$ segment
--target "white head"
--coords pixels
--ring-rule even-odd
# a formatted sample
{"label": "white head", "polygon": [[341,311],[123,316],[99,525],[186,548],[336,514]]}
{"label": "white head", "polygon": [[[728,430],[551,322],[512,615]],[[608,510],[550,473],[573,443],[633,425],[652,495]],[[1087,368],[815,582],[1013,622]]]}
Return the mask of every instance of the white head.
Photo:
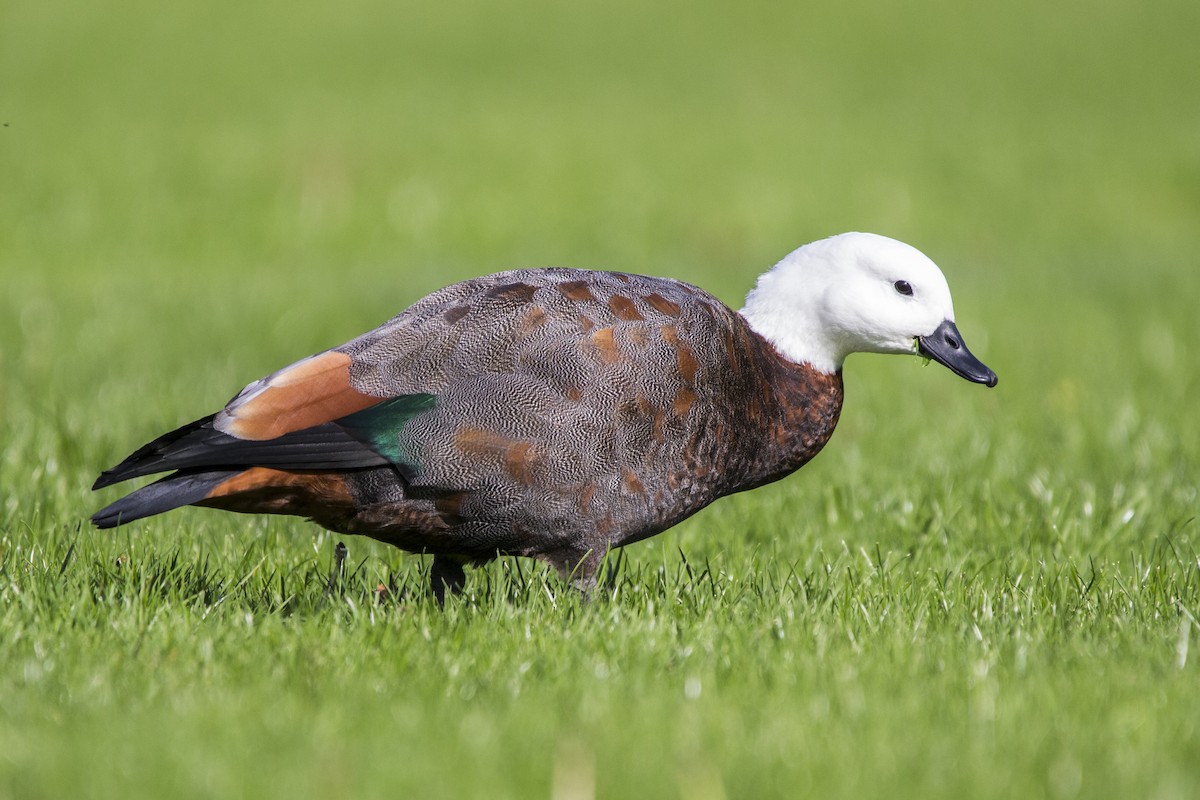
{"label": "white head", "polygon": [[808,244],[792,252],[759,278],[741,313],[753,330],[768,340],[789,360],[808,363],[825,372],[837,371],[851,352],[868,352],[924,355],[939,361],[969,380],[995,385],[995,375],[966,351],[954,323],[954,310],[948,285],[939,268],[919,250],[896,240],[870,233],[845,233]]}

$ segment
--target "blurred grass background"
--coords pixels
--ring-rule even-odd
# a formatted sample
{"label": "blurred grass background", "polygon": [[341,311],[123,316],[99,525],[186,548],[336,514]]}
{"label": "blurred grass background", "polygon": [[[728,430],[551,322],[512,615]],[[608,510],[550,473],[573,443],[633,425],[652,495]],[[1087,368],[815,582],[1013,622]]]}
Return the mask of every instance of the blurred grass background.
{"label": "blurred grass background", "polygon": [[[0,795],[358,796],[387,790],[514,797],[655,794],[687,796],[1191,796],[1200,778],[1200,687],[1194,650],[1197,603],[1197,299],[1200,295],[1200,4],[1179,0],[1058,4],[577,2],[98,4],[10,0],[0,11],[0,619],[10,643],[0,655]],[[884,233],[921,247],[947,272],[966,340],[1002,379],[991,393],[912,360],[856,356],[848,363],[846,413],[829,450],[794,479],[724,502],[668,534],[630,549],[618,598],[581,610],[540,573],[530,585],[507,562],[473,578],[472,600],[442,616],[422,597],[373,608],[378,580],[420,585],[420,560],[353,539],[356,582],[327,603],[322,578],[334,539],[299,521],[254,520],[189,510],[103,536],[77,527],[103,500],[87,491],[96,473],[156,434],[215,409],[250,379],[372,327],[429,291],[458,279],[517,266],[566,264],[675,276],[705,286],[736,307],[759,273],[797,244],[853,228]]]}

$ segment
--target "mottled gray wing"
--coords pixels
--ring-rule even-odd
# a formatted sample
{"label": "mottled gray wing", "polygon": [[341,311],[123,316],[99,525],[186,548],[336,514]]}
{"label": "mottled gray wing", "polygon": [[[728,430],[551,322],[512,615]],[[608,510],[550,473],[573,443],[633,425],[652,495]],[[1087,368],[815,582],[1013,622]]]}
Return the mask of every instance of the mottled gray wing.
{"label": "mottled gray wing", "polygon": [[686,496],[722,439],[731,382],[736,382],[743,327],[734,313],[704,291],[678,281],[623,274],[560,269],[514,271],[457,284],[428,296],[383,326],[337,349],[351,358],[350,383],[358,391],[378,397],[430,392],[438,397],[434,407],[396,431],[400,447],[419,464],[411,486],[470,492],[460,510],[465,518],[506,523],[516,531],[533,526],[621,530],[624,539],[645,535],[690,512]]}

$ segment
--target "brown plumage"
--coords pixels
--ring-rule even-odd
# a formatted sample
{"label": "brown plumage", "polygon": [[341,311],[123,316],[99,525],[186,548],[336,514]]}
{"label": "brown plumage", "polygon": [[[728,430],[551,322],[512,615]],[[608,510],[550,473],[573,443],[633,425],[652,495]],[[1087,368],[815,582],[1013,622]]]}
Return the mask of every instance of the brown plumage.
{"label": "brown plumage", "polygon": [[583,587],[591,586],[604,553],[663,531],[723,496],[774,481],[801,467],[823,447],[835,428],[842,404],[842,373],[787,358],[738,314],[704,291],[679,281],[626,274],[552,268],[511,271],[456,284],[427,296],[386,324],[346,344],[304,360],[248,386],[220,412],[157,439],[99,478],[97,487],[168,469],[179,471],[114,503],[93,517],[98,526],[110,527],[187,503],[235,511],[302,515],[337,532],[366,535],[413,552],[434,554],[434,592],[461,587],[463,563],[483,563],[502,553],[540,558]]}

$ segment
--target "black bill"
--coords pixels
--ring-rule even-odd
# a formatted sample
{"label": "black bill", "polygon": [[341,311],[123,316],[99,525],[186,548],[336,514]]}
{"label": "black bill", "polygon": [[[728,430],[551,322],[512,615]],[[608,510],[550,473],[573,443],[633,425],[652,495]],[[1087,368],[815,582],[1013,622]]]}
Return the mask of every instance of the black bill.
{"label": "black bill", "polygon": [[966,347],[954,322],[947,319],[930,335],[918,337],[918,353],[943,365],[959,376],[970,381],[993,387],[998,383],[997,375],[973,355]]}

